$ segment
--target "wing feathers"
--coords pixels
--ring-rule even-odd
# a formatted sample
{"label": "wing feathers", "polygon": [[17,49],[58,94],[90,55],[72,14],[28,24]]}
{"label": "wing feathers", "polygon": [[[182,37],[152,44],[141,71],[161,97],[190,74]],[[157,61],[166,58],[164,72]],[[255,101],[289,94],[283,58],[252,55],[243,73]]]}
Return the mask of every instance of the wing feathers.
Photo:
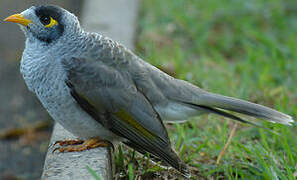
{"label": "wing feathers", "polygon": [[[161,159],[179,171],[185,176],[187,177],[189,176],[189,172],[186,165],[171,148],[171,146],[165,127],[163,127],[166,133],[160,137],[159,134],[155,134],[151,131],[145,128],[141,122],[136,120],[129,112],[124,109],[121,109],[115,112],[108,112],[104,115],[100,114],[100,112],[93,105],[89,103],[88,99],[84,98],[84,96],[75,91],[75,87],[70,81],[66,81],[67,86],[71,89],[71,94],[83,110],[84,110],[92,117],[102,125],[112,132],[121,137],[125,139],[136,147],[141,150],[141,153],[148,152]],[[164,125],[160,120],[160,126]],[[160,116],[158,116],[152,116],[156,118]],[[150,122],[153,123],[153,121]]]}
{"label": "wing feathers", "polygon": [[153,140],[146,137],[134,130],[131,130],[129,126],[128,126],[116,117],[112,118],[112,126],[111,131],[115,132],[128,139],[129,139],[129,143],[127,143],[127,145],[132,144],[137,147],[140,149],[144,150],[160,158],[164,161],[169,164],[176,169],[181,172],[184,176],[189,177],[189,171],[186,164],[182,161],[180,159],[176,153],[171,149],[170,144],[165,143],[160,139],[156,137]]}

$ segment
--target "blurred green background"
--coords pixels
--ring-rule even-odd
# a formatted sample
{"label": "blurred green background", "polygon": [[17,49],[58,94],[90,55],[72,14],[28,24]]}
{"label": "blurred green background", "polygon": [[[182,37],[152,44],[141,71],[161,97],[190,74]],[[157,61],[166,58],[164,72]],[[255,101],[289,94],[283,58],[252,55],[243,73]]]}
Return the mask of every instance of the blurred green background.
{"label": "blurred green background", "polygon": [[[206,1],[190,0],[185,1],[177,0],[155,0],[147,1],[143,0],[141,14],[139,21],[139,32],[136,52],[139,56],[178,78],[184,79],[201,87],[206,90],[225,95],[240,98],[271,107],[291,115],[296,119],[297,107],[297,0],[210,0]],[[196,118],[189,123],[169,126],[172,141],[182,157],[193,169],[193,175],[200,179],[297,179],[297,146],[296,123],[291,128],[276,124],[264,123],[264,127],[269,127],[279,135],[254,127],[242,125],[237,129],[229,147],[218,165],[216,163],[217,157],[224,146],[235,122],[216,116],[209,115]]]}
{"label": "blurred green background", "polygon": [[[168,73],[178,78],[186,80],[206,90],[225,95],[240,98],[271,107],[291,115],[296,119],[297,105],[297,0],[184,0],[142,0],[138,23],[135,53],[144,59]],[[172,142],[182,158],[189,164],[194,179],[297,179],[297,126],[288,127],[264,122],[264,126],[270,128],[279,134],[269,132],[258,128],[239,124],[229,146],[219,164],[215,164],[219,154],[224,147],[235,122],[215,115],[205,115],[194,119],[184,124],[167,125]],[[43,120],[50,119],[32,94],[28,92],[19,73],[19,66],[16,60],[20,58],[25,38],[15,25],[0,23],[0,99],[0,131],[15,127],[21,127]],[[49,128],[42,137],[32,144],[24,142],[23,138],[0,141],[0,178],[6,176],[12,177],[16,176],[24,179],[36,179],[40,176],[50,134]],[[120,148],[115,160],[117,166],[116,171],[124,180],[129,174],[129,170],[133,169],[134,177],[140,177],[144,179],[176,179],[174,172],[165,170],[147,162],[142,156],[135,155],[133,151]],[[79,15],[82,1],[39,1],[29,0],[23,1],[9,0],[0,2],[0,14],[1,18],[25,9],[34,4],[47,2],[60,5]]]}

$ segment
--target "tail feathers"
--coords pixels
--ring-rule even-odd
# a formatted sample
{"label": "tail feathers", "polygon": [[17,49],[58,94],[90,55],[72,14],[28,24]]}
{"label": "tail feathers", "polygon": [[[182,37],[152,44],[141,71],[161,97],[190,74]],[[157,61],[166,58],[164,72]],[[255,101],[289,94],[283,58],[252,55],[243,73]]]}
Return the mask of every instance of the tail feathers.
{"label": "tail feathers", "polygon": [[211,113],[217,114],[234,120],[247,124],[251,124],[250,125],[258,127],[266,130],[272,133],[277,134],[277,133],[268,128],[266,128],[260,125],[243,119],[239,117],[234,115],[221,110],[209,107],[198,105],[188,104],[194,107],[198,107],[207,111]]}
{"label": "tail feathers", "polygon": [[[205,107],[218,108],[232,111],[244,114],[255,117],[264,119],[269,121],[275,123],[275,122],[287,125],[292,125],[290,124],[294,122],[291,116],[285,114],[267,107],[257,104],[242,100],[230,97],[220,95],[211,93],[207,93],[200,95],[195,104]],[[241,119],[235,119],[241,121],[243,120]],[[235,118],[229,117],[230,118],[234,119]],[[222,111],[219,112],[222,113]]]}
{"label": "tail feathers", "polygon": [[205,106],[199,105],[190,104],[190,105],[195,107],[196,106],[210,112],[211,113],[217,114],[231,119],[244,123],[249,124],[255,126],[262,127],[259,125],[254,123],[243,119],[239,117],[234,115],[221,110]]}

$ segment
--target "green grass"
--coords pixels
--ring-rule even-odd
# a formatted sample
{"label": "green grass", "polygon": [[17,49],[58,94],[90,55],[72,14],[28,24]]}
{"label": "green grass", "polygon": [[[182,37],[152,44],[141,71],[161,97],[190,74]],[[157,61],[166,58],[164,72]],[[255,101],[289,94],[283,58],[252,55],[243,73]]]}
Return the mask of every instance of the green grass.
{"label": "green grass", "polygon": [[94,180],[101,180],[100,176],[96,173],[96,171],[91,168],[87,165],[86,168],[91,175],[93,176]]}
{"label": "green grass", "polygon": [[[143,0],[142,4],[137,41],[136,52],[139,56],[167,72],[209,91],[248,100],[271,107],[291,115],[296,119],[297,109],[297,7],[296,0],[283,1],[279,0],[210,0],[206,1],[190,0],[185,1],[177,0]],[[214,115],[204,115],[183,124],[168,125],[168,129],[172,142],[182,158],[191,168],[194,179],[296,179],[297,173],[297,126],[288,127],[276,124],[264,123],[265,126],[280,134],[274,134],[258,128],[242,125],[237,130],[231,142],[220,163],[216,165],[216,159],[226,143],[234,122],[230,120]],[[124,148],[116,157],[118,178],[128,179],[132,176],[150,179],[160,177],[176,178],[174,171],[163,169],[149,162],[143,157],[136,154],[131,150]]]}

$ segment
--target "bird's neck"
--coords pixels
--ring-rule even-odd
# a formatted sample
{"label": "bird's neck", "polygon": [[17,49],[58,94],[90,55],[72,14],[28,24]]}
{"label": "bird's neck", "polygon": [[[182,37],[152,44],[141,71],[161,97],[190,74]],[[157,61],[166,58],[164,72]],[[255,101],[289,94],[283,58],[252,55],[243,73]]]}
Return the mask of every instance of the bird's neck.
{"label": "bird's neck", "polygon": [[65,74],[62,67],[61,62],[62,58],[70,57],[78,50],[75,48],[78,40],[74,39],[69,39],[63,43],[59,41],[53,42],[54,44],[47,45],[41,43],[37,40],[33,40],[27,39],[21,62],[21,72],[25,80],[27,85],[30,90],[35,92],[39,91],[43,84],[46,84],[46,86],[55,86],[58,81],[64,78]]}
{"label": "bird's neck", "polygon": [[56,61],[54,56],[50,57],[44,54],[50,54],[44,50],[43,54],[42,51],[40,47],[38,48],[39,50],[32,51],[33,49],[26,47],[25,51],[23,52],[23,56],[21,62],[20,70],[27,85],[30,90],[36,92],[46,83],[50,83],[49,86],[53,85],[53,84],[50,80],[61,76],[59,72],[54,70],[58,70],[57,67]]}
{"label": "bird's neck", "polygon": [[61,63],[62,58],[80,57],[81,53],[85,51],[84,48],[86,48],[86,41],[89,41],[87,34],[82,31],[73,36],[65,36],[50,45],[42,44],[37,40],[26,39],[26,46],[22,56],[21,65],[21,72],[24,78],[29,89],[36,92],[36,88],[37,89],[44,83],[46,83],[46,86],[52,85],[54,86],[58,78],[65,78],[66,74]]}

